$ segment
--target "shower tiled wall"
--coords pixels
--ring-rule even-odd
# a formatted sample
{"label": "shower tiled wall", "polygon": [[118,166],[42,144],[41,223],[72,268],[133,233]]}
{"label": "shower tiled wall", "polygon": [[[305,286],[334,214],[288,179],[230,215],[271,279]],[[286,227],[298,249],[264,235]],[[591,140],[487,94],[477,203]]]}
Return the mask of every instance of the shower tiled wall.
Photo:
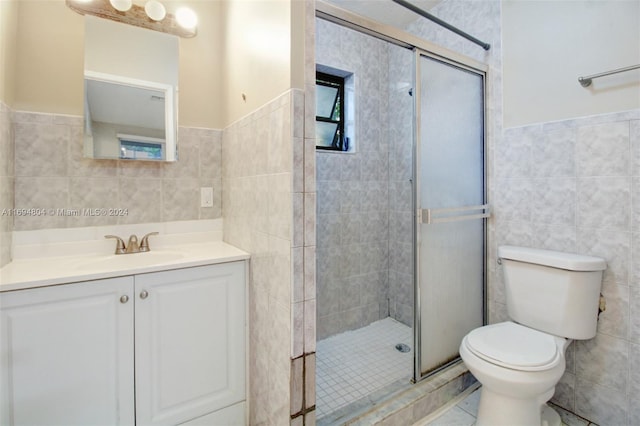
{"label": "shower tiled wall", "polygon": [[319,339],[347,330],[361,327],[388,315],[389,243],[389,205],[388,104],[388,50],[384,42],[320,19],[316,19],[316,63],[352,73],[355,84],[355,153],[337,153],[318,150],[316,154],[317,168],[317,335]]}
{"label": "shower tiled wall", "polygon": [[11,261],[11,250],[13,223],[13,215],[4,209],[11,210],[14,206],[14,149],[13,126],[11,120],[11,109],[0,101],[0,268]]}
{"label": "shower tiled wall", "polygon": [[251,424],[283,425],[290,422],[300,425],[312,417],[315,404],[315,301],[314,254],[315,244],[315,193],[305,191],[304,114],[304,93],[299,90],[291,90],[225,129],[223,135],[223,196],[224,240],[252,254],[249,283],[249,309],[250,333],[249,374],[251,378],[249,391]]}
{"label": "shower tiled wall", "polygon": [[[606,258],[608,266],[604,274],[602,292],[606,300],[606,310],[600,315],[597,335],[593,340],[573,342],[567,353],[567,371],[557,387],[553,402],[599,424],[631,425],[640,424],[640,409],[635,402],[640,391],[640,163],[640,110],[625,112],[506,129],[495,150],[495,195],[496,245],[510,244],[587,254]],[[498,267],[492,283],[491,314],[493,322],[505,319],[506,313],[502,275]]]}
{"label": "shower tiled wall", "polygon": [[414,110],[412,92],[414,65],[413,52],[393,46],[389,46],[389,76],[392,77],[389,81],[389,173],[389,304],[390,316],[412,327],[414,310],[413,251],[413,188],[412,183]]}
{"label": "shower tiled wall", "polygon": [[[82,117],[26,112],[13,112],[13,124],[15,147],[15,208],[55,209],[55,214],[15,217],[13,229],[17,231],[40,229],[203,219],[221,218],[221,130],[180,127],[178,138],[179,162],[165,163],[117,160],[96,160],[83,158]],[[127,214],[119,216],[77,216],[60,214],[57,209],[79,210],[86,208],[125,209]],[[214,207],[200,208],[200,187],[214,187]]]}

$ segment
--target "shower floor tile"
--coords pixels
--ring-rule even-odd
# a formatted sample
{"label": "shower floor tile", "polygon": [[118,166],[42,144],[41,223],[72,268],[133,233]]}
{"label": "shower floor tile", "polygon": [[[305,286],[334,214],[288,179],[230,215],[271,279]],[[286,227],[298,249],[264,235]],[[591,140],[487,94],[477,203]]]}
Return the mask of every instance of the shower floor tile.
{"label": "shower floor tile", "polygon": [[[316,349],[316,414],[319,419],[385,388],[399,381],[409,382],[413,369],[413,336],[411,328],[389,317],[359,329],[335,335],[318,342]],[[400,352],[394,347],[399,343],[403,343],[412,348],[409,352]]]}

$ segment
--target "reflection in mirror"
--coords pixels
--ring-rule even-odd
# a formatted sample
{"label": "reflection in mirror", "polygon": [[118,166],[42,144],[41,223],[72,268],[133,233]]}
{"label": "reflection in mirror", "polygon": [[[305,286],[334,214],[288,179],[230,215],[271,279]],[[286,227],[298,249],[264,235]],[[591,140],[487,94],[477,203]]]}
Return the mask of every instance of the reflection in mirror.
{"label": "reflection in mirror", "polygon": [[177,161],[177,125],[178,37],[90,16],[85,16],[85,131],[84,156],[98,159],[117,159],[159,161]]}
{"label": "reflection in mirror", "polygon": [[165,161],[172,155],[167,152],[166,136],[174,133],[172,116],[173,94],[171,86],[103,74],[85,72],[85,156],[94,158],[111,159],[115,158],[126,159]]}

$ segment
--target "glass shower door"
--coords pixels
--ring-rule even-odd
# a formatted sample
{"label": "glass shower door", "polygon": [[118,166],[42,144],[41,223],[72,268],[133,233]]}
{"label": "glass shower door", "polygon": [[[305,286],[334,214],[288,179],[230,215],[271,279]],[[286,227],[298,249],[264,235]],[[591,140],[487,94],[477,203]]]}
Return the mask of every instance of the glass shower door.
{"label": "glass shower door", "polygon": [[484,130],[484,73],[418,53],[417,82],[420,96],[418,100],[416,170],[417,181],[416,274],[418,280],[416,317],[419,330],[416,330],[416,345],[420,350],[416,357],[416,380],[447,365],[458,358],[458,350],[463,337],[472,329],[484,324],[485,253],[485,223],[488,209],[485,203]]}

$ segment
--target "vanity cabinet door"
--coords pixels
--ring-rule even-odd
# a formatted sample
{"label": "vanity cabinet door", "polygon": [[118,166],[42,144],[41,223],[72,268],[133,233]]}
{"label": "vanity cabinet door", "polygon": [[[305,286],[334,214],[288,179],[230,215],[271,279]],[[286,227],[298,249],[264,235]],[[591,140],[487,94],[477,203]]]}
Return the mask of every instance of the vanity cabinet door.
{"label": "vanity cabinet door", "polygon": [[0,293],[0,425],[134,425],[134,393],[133,277],[125,277],[89,282]]}
{"label": "vanity cabinet door", "polygon": [[[136,308],[135,312],[136,390],[137,425],[179,424],[225,408],[245,399],[245,262],[233,262],[222,264],[139,275],[135,276]],[[225,420],[226,424],[245,424],[244,414],[236,421]]]}

